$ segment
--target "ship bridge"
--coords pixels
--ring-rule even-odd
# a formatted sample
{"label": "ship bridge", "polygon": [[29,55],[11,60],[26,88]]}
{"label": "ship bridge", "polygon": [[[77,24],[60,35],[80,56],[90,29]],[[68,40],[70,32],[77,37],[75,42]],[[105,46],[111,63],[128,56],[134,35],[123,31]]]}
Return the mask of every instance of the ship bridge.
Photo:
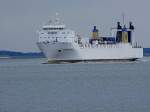
{"label": "ship bridge", "polygon": [[39,42],[49,43],[50,42],[73,42],[75,40],[76,36],[74,31],[70,29],[67,29],[65,24],[61,23],[57,17],[54,21],[52,21],[50,20],[47,24],[43,26],[39,32]]}

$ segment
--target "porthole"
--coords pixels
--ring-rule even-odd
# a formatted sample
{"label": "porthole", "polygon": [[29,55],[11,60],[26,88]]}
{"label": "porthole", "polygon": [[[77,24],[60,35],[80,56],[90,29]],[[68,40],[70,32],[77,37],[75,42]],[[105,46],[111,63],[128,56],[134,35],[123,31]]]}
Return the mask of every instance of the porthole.
{"label": "porthole", "polygon": [[62,52],[62,50],[58,50],[58,52]]}

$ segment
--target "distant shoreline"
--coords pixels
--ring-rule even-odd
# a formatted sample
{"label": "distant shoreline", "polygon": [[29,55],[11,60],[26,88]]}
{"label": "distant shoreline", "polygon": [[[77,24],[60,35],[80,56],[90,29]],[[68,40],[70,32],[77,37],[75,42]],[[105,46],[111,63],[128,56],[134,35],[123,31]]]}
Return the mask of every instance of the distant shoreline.
{"label": "distant shoreline", "polygon": [[144,57],[149,57],[150,55],[150,48],[145,48],[144,47],[143,52]]}
{"label": "distant shoreline", "polygon": [[9,51],[0,51],[0,59],[9,59],[22,58],[43,58],[46,57],[42,54],[44,53],[38,52],[29,52],[25,53],[23,52]]}

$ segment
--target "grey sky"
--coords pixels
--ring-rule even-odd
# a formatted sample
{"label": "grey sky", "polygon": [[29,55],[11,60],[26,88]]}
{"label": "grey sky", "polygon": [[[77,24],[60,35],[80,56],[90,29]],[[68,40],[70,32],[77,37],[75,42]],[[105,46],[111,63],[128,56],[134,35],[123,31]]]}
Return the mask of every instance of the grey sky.
{"label": "grey sky", "polygon": [[58,12],[60,17],[67,26],[80,34],[84,37],[88,37],[90,36],[93,25],[97,25],[102,35],[108,35],[111,27],[115,26],[117,21],[122,21],[121,13],[124,12],[126,16],[125,15],[126,22],[131,20],[135,24],[136,30],[135,29],[136,35],[136,39],[139,43],[145,47],[150,47],[150,39],[149,35],[150,31],[149,25],[150,27],[150,13],[149,15],[150,7],[150,0],[0,0],[0,50],[4,50],[27,51],[39,51],[36,45],[37,39],[38,41],[38,36],[36,32],[40,27],[50,19],[54,17],[56,12]]}

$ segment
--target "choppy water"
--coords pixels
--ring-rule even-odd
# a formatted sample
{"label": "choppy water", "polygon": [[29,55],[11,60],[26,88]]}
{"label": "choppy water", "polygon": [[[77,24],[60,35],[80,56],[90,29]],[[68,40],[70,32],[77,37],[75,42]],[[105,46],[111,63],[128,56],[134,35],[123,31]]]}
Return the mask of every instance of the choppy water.
{"label": "choppy water", "polygon": [[145,58],[142,60],[137,62],[129,63],[115,63],[111,62],[107,63],[87,63],[65,64],[40,64],[46,61],[43,59],[16,59],[0,60],[0,112],[150,112],[150,58]]}

